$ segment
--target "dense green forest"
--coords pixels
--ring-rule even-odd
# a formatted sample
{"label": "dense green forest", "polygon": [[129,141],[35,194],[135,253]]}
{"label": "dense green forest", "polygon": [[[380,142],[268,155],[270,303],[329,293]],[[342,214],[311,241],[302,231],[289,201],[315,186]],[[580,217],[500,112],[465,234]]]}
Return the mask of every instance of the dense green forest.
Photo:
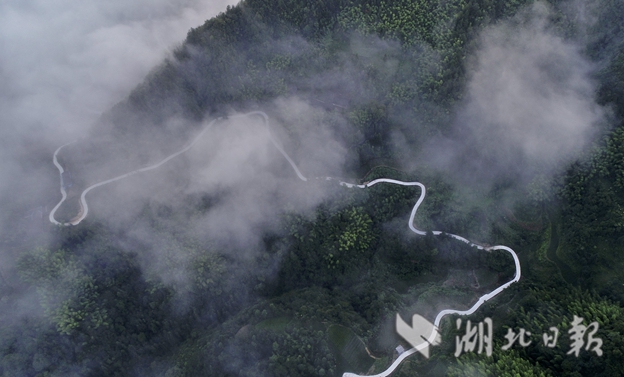
{"label": "dense green forest", "polygon": [[[347,157],[344,173],[361,183],[384,177],[424,183],[428,192],[414,223],[429,234],[417,236],[407,228],[410,212],[420,194],[419,188],[379,184],[363,191],[318,182],[309,189],[329,192],[310,214],[295,211],[282,201],[259,241],[244,250],[198,236],[195,225],[219,204],[219,193],[194,192],[170,201],[158,197],[143,199],[138,215],[113,224],[91,216],[75,228],[46,225],[34,235],[16,228],[0,245],[19,254],[13,280],[0,276],[0,376],[341,376],[344,371],[370,375],[385,370],[395,358],[397,345],[408,346],[393,330],[396,313],[407,319],[416,312],[432,320],[441,308],[467,309],[481,296],[513,278],[514,261],[503,251],[484,252],[444,235],[434,236],[430,230],[445,230],[488,245],[509,245],[519,254],[523,278],[469,317],[474,324],[489,316],[494,322],[494,355],[467,352],[455,358],[456,316],[442,320],[442,345],[432,348],[430,359],[415,354],[397,369],[394,376],[620,376],[624,368],[624,260],[624,110],[624,10],[617,1],[587,3],[595,22],[585,25],[575,11],[576,3],[552,0],[545,4],[550,32],[579,46],[579,53],[598,68],[591,72],[597,105],[609,109],[604,124],[580,154],[546,178],[535,168],[529,180],[502,173],[485,184],[464,184],[430,164],[404,161],[425,152],[431,139],[449,135],[464,102],[483,29],[530,15],[533,1],[458,0],[436,1],[318,0],[245,0],[189,32],[186,40],[125,99],[107,112],[94,130],[89,148],[69,150],[65,158],[79,188],[95,176],[124,172],[153,157],[147,148],[156,137],[169,140],[157,153],[173,152],[199,130],[199,121],[260,108],[278,120],[283,116],[274,101],[292,96],[316,109],[329,129],[340,130]],[[575,315],[599,324],[603,356],[583,349],[578,357],[568,354],[570,325]],[[525,329],[537,336],[529,346],[501,350],[508,329]],[[158,271],[142,269],[150,246],[146,237],[159,244]],[[543,347],[540,338],[553,325],[561,331],[556,348]],[[304,126],[281,122],[289,127],[282,131],[296,141]],[[92,166],[105,152],[111,161],[104,174]],[[184,118],[183,126],[170,128],[171,118]],[[127,147],[138,140],[149,140],[135,148]],[[397,133],[407,147],[397,147]]]}

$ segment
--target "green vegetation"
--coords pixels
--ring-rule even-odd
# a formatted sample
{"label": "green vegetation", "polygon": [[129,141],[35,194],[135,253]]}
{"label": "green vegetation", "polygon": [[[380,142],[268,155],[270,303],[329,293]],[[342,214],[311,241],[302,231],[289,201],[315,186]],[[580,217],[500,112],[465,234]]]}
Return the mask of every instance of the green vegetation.
{"label": "green vegetation", "polygon": [[[514,263],[506,252],[485,252],[443,235],[435,238],[430,230],[445,230],[484,243],[508,245],[520,254],[523,279],[469,317],[474,323],[490,316],[494,322],[494,353],[491,358],[469,353],[455,359],[455,317],[442,322],[443,345],[433,348],[430,360],[415,355],[398,369],[395,376],[584,376],[620,376],[624,367],[624,257],[624,124],[624,50],[604,35],[624,17],[618,2],[603,2],[600,20],[586,31],[595,37],[584,53],[605,63],[596,75],[599,102],[613,110],[612,123],[591,149],[550,181],[539,175],[529,182],[497,182],[489,189],[458,188],[450,178],[428,166],[404,164],[406,154],[420,152],[434,136],[446,136],[466,89],[468,67],[477,47],[479,30],[515,15],[530,0],[367,1],[246,0],[189,32],[185,43],[122,102],[104,116],[102,128],[110,127],[127,146],[150,132],[175,137],[166,121],[172,117],[199,119],[221,115],[222,109],[246,110],[292,94],[323,109],[330,124],[344,118],[352,131],[344,140],[351,173],[365,182],[381,177],[424,182],[428,193],[415,219],[416,226],[429,232],[425,237],[412,234],[407,227],[410,212],[420,194],[420,188],[381,184],[364,190],[336,189],[308,216],[281,208],[275,227],[244,253],[199,237],[192,226],[218,202],[213,196],[183,193],[177,202],[162,204],[156,198],[142,203],[141,215],[116,228],[89,219],[76,227],[49,228],[50,244],[17,250],[20,286],[5,288],[0,278],[0,376],[340,376],[344,371],[378,373],[390,364],[399,339],[392,329],[396,312],[407,318],[417,309],[432,318],[442,307],[468,308],[479,297],[513,278]],[[566,355],[570,343],[567,331],[574,315],[599,323],[604,355]],[[500,351],[507,328],[524,328],[539,335],[556,325],[561,332],[557,348],[542,348],[537,339],[529,347]],[[552,0],[552,27],[567,37],[579,33],[561,1]],[[400,133],[410,151],[392,147]],[[138,118],[151,125],[142,130],[132,128]],[[286,134],[297,134],[297,125],[287,124]],[[88,167],[74,167],[76,177]],[[8,249],[18,242],[2,240]],[[136,234],[149,234],[149,243]],[[192,135],[192,128],[178,133]]]}
{"label": "green vegetation", "polygon": [[338,365],[343,364],[341,370],[348,370],[360,373],[366,373],[373,364],[375,360],[367,354],[366,347],[353,331],[345,327],[337,325],[333,325],[328,328],[328,336],[333,347],[335,347],[338,357]]}
{"label": "green vegetation", "polygon": [[291,324],[292,319],[288,317],[278,317],[264,320],[256,324],[256,328],[261,329],[277,331],[284,331],[290,322]]}

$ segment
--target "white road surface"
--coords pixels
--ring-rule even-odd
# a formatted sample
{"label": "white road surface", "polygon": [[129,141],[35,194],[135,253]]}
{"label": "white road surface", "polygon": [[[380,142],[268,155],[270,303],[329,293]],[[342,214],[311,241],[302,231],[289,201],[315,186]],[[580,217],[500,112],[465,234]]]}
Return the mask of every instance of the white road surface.
{"label": "white road surface", "polygon": [[[519,281],[521,274],[521,266],[517,255],[511,248],[502,245],[486,247],[476,244],[463,237],[454,234],[446,233],[446,235],[468,244],[481,250],[489,251],[498,250],[504,250],[510,253],[514,260],[515,264],[515,275],[513,279],[497,288],[491,292],[480,297],[479,299],[470,309],[461,311],[452,309],[446,309],[439,312],[434,321],[434,326],[438,328],[443,317],[451,314],[464,315],[468,315],[472,314],[487,301],[495,297],[512,284]],[[426,194],[426,189],[424,185],[418,182],[406,182],[390,179],[381,178],[370,182],[365,185],[355,185],[342,182],[340,183],[349,187],[367,188],[379,183],[389,183],[406,186],[418,186],[422,189],[420,196],[413,208],[408,223],[409,228],[415,233],[421,235],[426,235],[426,232],[418,229],[413,224],[415,215]],[[437,333],[435,330],[428,339],[428,343],[423,343],[417,347],[408,350],[403,353],[383,372],[369,377],[384,377],[388,376],[409,356],[429,346],[429,343],[434,343]],[[352,373],[344,373],[342,377],[361,377],[363,376]],[[433,231],[433,235],[439,235],[444,232],[439,231]]]}
{"label": "white road surface", "polygon": [[[217,118],[209,123],[187,146],[153,165],[135,170],[131,172],[97,183],[85,189],[80,196],[81,212],[77,217],[66,223],[60,223],[54,218],[54,214],[66,199],[67,194],[63,186],[62,174],[64,170],[57,160],[57,155],[61,149],[71,143],[66,144],[58,148],[53,155],[53,163],[58,169],[61,176],[61,188],[62,200],[50,211],[49,220],[54,224],[68,226],[78,224],[88,216],[88,207],[85,195],[95,188],[126,178],[135,174],[155,169],[161,166],[170,160],[190,150],[197,142],[216,122],[225,118]],[[521,266],[517,255],[511,248],[502,245],[486,247],[476,244],[461,236],[440,231],[432,231],[434,235],[444,234],[484,251],[503,250],[511,254],[515,263],[515,275],[513,279],[481,297],[470,309],[461,311],[453,309],[446,309],[439,312],[433,324],[438,328],[443,317],[451,314],[462,315],[468,315],[472,314],[487,301],[495,297],[512,284],[519,281],[521,274]],[[364,189],[380,183],[386,183],[407,186],[417,186],[421,189],[421,193],[411,212],[408,224],[410,230],[419,235],[426,235],[425,231],[417,229],[413,224],[415,215],[426,194],[426,187],[421,182],[406,182],[392,179],[382,178],[360,185],[339,181],[340,185],[350,188],[357,188]],[[230,116],[228,118],[259,116],[263,119],[271,140],[274,145],[289,163],[301,181],[309,180],[299,171],[297,166],[274,137],[271,132],[268,115],[260,110],[245,114]],[[428,343],[423,343],[419,346],[408,350],[403,353],[383,372],[370,377],[385,377],[390,375],[405,359],[419,350],[429,346]],[[434,331],[428,339],[430,343],[434,343],[437,332]],[[364,377],[353,373],[344,373],[342,377]],[[327,180],[335,180],[330,177],[322,177]]]}

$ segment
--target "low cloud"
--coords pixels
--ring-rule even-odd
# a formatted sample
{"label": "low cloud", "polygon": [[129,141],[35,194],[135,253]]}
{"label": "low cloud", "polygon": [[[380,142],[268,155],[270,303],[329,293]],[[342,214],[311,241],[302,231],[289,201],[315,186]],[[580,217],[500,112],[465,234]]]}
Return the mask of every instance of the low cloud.
{"label": "low cloud", "polygon": [[525,183],[533,178],[537,173],[548,176],[558,171],[578,156],[592,140],[608,112],[594,102],[596,86],[592,78],[595,67],[582,53],[582,45],[557,34],[549,23],[549,8],[545,4],[537,3],[511,20],[487,28],[482,32],[476,57],[472,63],[464,99],[449,137],[439,139],[426,149],[423,157],[436,167],[448,170],[462,181],[490,185],[501,179],[509,179]]}
{"label": "low cloud", "polygon": [[[333,115],[296,98],[278,100],[268,107],[270,116],[268,129],[260,115],[234,116],[217,124],[189,153],[192,172],[186,194],[199,192],[216,197],[214,204],[204,216],[194,224],[203,236],[220,244],[226,249],[237,250],[258,250],[262,238],[267,232],[275,232],[280,214],[286,211],[309,215],[337,186],[314,178],[335,174],[339,175],[347,159],[347,151],[340,142],[339,130],[327,123]],[[273,143],[283,149],[308,181],[301,181],[293,167]]]}
{"label": "low cloud", "polygon": [[15,127],[15,132],[22,135],[26,131],[42,130],[46,136],[53,138],[57,134],[62,138],[84,133],[100,114],[125,97],[172,48],[183,40],[188,30],[220,12],[236,1],[226,0],[207,3],[193,0],[167,1],[112,2],[100,3],[73,1],[35,1],[9,1],[0,5],[0,41],[3,51],[0,58],[0,66],[4,81],[0,94],[3,98],[3,118],[14,122],[5,124],[4,130]]}
{"label": "low cloud", "polygon": [[[208,118],[196,127],[196,135],[205,130],[191,149],[154,170],[140,173],[108,185],[96,188],[87,195],[89,206],[89,219],[104,222],[124,235],[119,241],[124,249],[138,251],[142,267],[148,276],[160,279],[167,284],[173,284],[182,299],[190,287],[188,270],[199,252],[224,254],[242,269],[256,268],[256,259],[267,251],[264,240],[267,235],[285,235],[283,215],[287,213],[312,218],[318,205],[333,198],[342,188],[336,180],[326,181],[325,176],[341,177],[350,157],[342,139],[352,131],[344,115],[337,111],[328,111],[296,97],[276,99],[261,106],[268,116],[269,129],[258,111],[246,114],[235,113],[212,124],[213,118]],[[293,167],[274,143],[284,150],[307,181],[301,180]]]}
{"label": "low cloud", "polygon": [[0,264],[4,278],[12,285],[18,280],[13,263],[34,240],[33,233],[42,236],[48,211],[60,200],[58,172],[52,163],[52,154],[58,146],[87,135],[90,128],[112,105],[123,100],[134,87],[183,40],[189,29],[197,26],[238,1],[222,0],[207,2],[192,0],[167,1],[163,0],[130,2],[118,1],[99,2],[26,0],[22,1],[7,0],[0,3],[0,201],[2,205],[0,212]]}

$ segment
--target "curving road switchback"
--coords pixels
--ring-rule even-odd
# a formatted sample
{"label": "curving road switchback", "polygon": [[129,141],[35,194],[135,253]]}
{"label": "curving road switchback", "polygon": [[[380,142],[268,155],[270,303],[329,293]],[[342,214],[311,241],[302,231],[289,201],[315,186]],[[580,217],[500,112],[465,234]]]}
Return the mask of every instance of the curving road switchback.
{"label": "curving road switchback", "polygon": [[[57,225],[69,226],[78,224],[87,217],[89,209],[85,196],[92,190],[96,188],[131,176],[138,173],[156,169],[172,159],[190,150],[205,133],[217,122],[225,118],[221,117],[210,122],[188,145],[157,163],[95,184],[88,187],[81,193],[80,200],[81,211],[69,222],[62,223],[56,220],[54,214],[67,198],[62,175],[64,170],[57,160],[57,156],[62,148],[72,143],[65,144],[57,149],[53,156],[53,163],[58,168],[61,179],[61,185],[60,189],[62,196],[61,200],[52,210],[49,215],[50,222]],[[511,254],[515,263],[515,274],[513,279],[481,297],[469,310],[446,309],[439,312],[434,321],[435,328],[428,339],[429,343],[434,343],[441,320],[446,316],[451,314],[462,315],[469,315],[473,313],[487,301],[495,297],[512,284],[519,281],[521,274],[521,266],[517,255],[511,248],[502,245],[487,247],[476,244],[461,236],[440,231],[432,231],[434,235],[444,234],[484,251],[503,250]],[[361,185],[344,182],[338,180],[340,185],[350,188],[357,188],[364,189],[380,183],[386,183],[407,186],[418,186],[422,191],[411,212],[408,224],[411,231],[419,235],[426,235],[425,231],[417,229],[413,224],[415,215],[426,194],[426,187],[421,182],[406,182],[392,179],[382,178]],[[260,111],[256,111],[245,114],[230,116],[224,119],[255,116],[259,116],[263,119],[272,143],[290,164],[300,180],[304,181],[308,180],[299,170],[294,162],[271,133],[268,115]],[[427,343],[423,343],[417,347],[406,351],[399,356],[387,370],[371,377],[385,377],[390,375],[406,358],[430,345]],[[359,375],[345,372],[342,377],[362,377]],[[327,180],[336,180],[330,177],[322,177]]]}

